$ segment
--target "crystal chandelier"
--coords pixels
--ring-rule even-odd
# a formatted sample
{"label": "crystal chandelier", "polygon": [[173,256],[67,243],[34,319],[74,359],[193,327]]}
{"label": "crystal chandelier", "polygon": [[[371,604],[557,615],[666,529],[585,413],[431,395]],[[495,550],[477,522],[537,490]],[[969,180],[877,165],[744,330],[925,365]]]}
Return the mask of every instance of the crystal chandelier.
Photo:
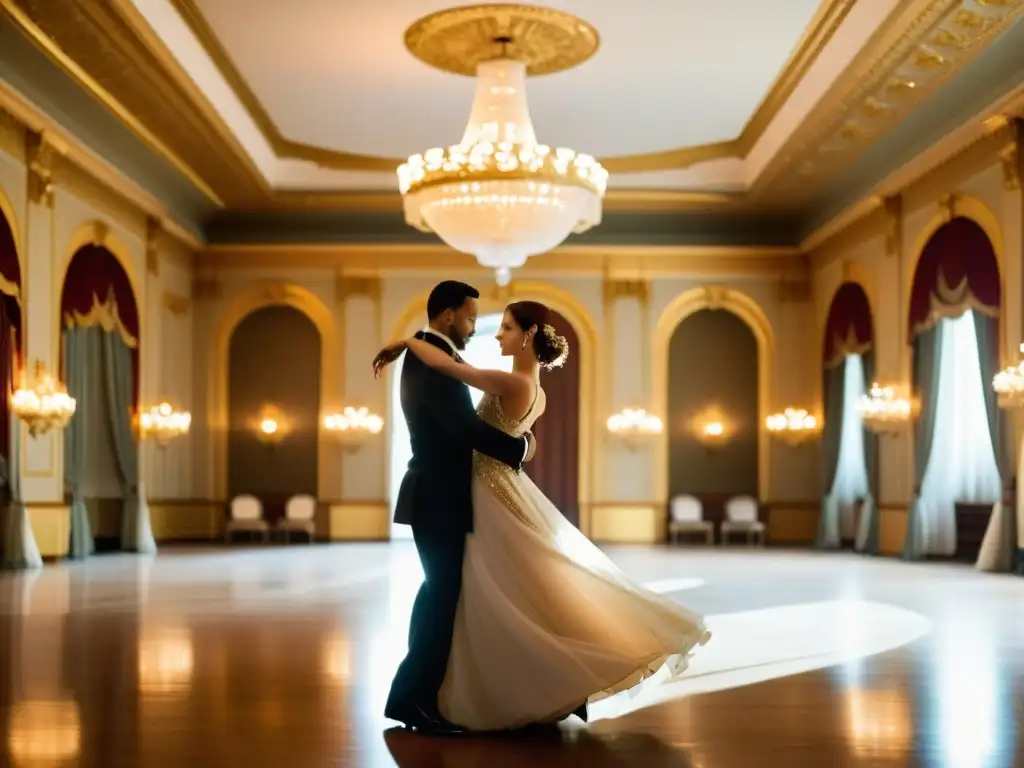
{"label": "crystal chandelier", "polygon": [[343,412],[330,414],[324,417],[324,427],[351,451],[356,451],[369,436],[378,434],[382,431],[384,424],[383,419],[365,407],[356,407],[344,407]]}
{"label": "crystal chandelier", "polygon": [[798,445],[817,435],[820,431],[817,419],[804,409],[786,408],[783,412],[770,415],[766,420],[766,427],[770,433],[790,445]]}
{"label": "crystal chandelier", "polygon": [[895,388],[888,386],[884,387],[875,381],[867,394],[861,396],[858,408],[864,427],[877,434],[895,434],[907,428],[915,415],[915,403],[911,399],[897,395]]}
{"label": "crystal chandelier", "polygon": [[[451,248],[474,256],[481,266],[495,270],[497,284],[508,285],[512,270],[522,266],[529,257],[553,250],[572,233],[581,233],[600,223],[608,174],[595,158],[564,147],[554,148],[537,142],[526,99],[525,82],[528,74],[553,72],[579,64],[596,50],[596,32],[579,19],[547,9],[510,5],[472,7],[440,12],[415,23],[406,34],[406,46],[424,61],[447,71],[462,72],[468,61],[451,62],[452,51],[466,51],[465,58],[475,64],[476,91],[467,127],[459,144],[414,155],[397,170],[406,223],[419,230],[436,233]],[[519,40],[509,29],[528,37],[546,23],[550,32],[545,46],[532,45],[530,40]],[[541,50],[554,57],[559,48],[550,44],[552,33],[564,52],[559,60],[530,60]],[[481,27],[498,31],[488,39],[478,37]],[[481,23],[474,26],[466,22],[469,15]]]}
{"label": "crystal chandelier", "polygon": [[13,393],[10,400],[12,410],[19,419],[26,423],[30,436],[34,438],[47,433],[52,429],[62,429],[67,426],[76,411],[76,400],[69,396],[65,388],[52,375],[45,371],[41,361],[36,359],[32,381],[23,381],[22,386]]}
{"label": "crystal chandelier", "polygon": [[[992,384],[994,390],[997,394],[997,400],[1000,407],[1007,409],[1019,409],[1024,408],[1024,359],[1015,365],[1007,367],[995,375]],[[1020,347],[1020,351],[1024,356],[1024,343]]]}
{"label": "crystal chandelier", "polygon": [[175,410],[166,400],[140,414],[139,419],[139,428],[141,436],[154,438],[161,447],[165,447],[173,438],[187,434],[190,428],[191,413]]}

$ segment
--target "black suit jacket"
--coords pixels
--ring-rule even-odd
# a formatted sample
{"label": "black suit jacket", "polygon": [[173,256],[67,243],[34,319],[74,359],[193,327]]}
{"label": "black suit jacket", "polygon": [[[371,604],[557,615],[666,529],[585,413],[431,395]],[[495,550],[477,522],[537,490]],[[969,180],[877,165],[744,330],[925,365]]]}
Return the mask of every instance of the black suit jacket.
{"label": "black suit jacket", "polygon": [[[400,487],[394,519],[394,523],[450,529],[462,532],[473,531],[473,512],[471,490],[474,451],[479,451],[517,469],[521,468],[527,446],[526,439],[513,437],[487,424],[475,413],[468,386],[429,367],[408,351],[403,362],[400,386],[401,403],[411,439],[412,457]],[[433,334],[420,332],[415,335],[451,355],[452,350],[444,341]]]}

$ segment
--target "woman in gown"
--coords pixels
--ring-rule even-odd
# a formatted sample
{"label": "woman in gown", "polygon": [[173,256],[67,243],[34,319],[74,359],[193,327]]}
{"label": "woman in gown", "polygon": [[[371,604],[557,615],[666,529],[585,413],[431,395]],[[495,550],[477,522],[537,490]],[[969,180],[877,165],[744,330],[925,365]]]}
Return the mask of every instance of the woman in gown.
{"label": "woman in gown", "polygon": [[[454,628],[451,653],[438,701],[440,712],[453,723],[473,731],[495,731],[560,720],[586,702],[624,691],[662,669],[671,676],[682,674],[692,649],[711,637],[699,615],[632,582],[555,508],[527,475],[477,453],[473,483],[474,531],[468,535],[463,564],[463,585]],[[514,436],[525,434],[545,411],[545,395],[539,384],[539,369],[560,366],[568,354],[567,343],[548,322],[550,312],[542,303],[523,301],[507,305],[497,337],[503,354],[514,357],[513,372],[478,369],[451,357],[427,342],[411,339],[399,343],[426,364],[486,393],[477,410],[484,420]]]}

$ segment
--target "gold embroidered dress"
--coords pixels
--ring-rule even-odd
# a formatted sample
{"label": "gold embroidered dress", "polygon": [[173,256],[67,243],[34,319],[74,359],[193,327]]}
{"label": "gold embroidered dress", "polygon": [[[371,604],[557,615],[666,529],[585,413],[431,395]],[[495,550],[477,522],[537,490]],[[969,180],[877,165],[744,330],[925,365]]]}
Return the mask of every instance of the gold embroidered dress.
{"label": "gold embroidered dress", "polygon": [[[701,618],[673,600],[655,594],[630,581],[605,555],[562,516],[525,473],[518,473],[490,458],[477,453],[473,483],[474,529],[467,539],[463,568],[463,583],[446,676],[439,695],[440,712],[452,722],[472,730],[501,730],[562,718],[584,702],[627,690],[667,665],[672,676],[682,674],[693,646],[705,643],[709,636]],[[546,398],[540,389],[528,414],[518,422],[505,417],[498,397],[486,394],[477,409],[484,420],[512,435],[523,435],[543,412]]]}

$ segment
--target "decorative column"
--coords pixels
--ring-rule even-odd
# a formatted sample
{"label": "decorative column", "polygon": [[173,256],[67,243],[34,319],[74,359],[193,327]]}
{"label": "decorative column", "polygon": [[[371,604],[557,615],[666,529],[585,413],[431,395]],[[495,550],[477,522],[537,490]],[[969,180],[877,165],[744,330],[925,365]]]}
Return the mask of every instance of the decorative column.
{"label": "decorative column", "polygon": [[[650,319],[650,283],[643,279],[620,279],[606,278],[604,285],[604,334],[606,347],[610,352],[606,357],[605,381],[609,382],[611,412],[605,416],[620,415],[626,410],[639,411],[648,409],[652,398],[652,383],[650,377],[651,326]],[[653,499],[653,452],[658,445],[657,435],[628,442],[617,439],[606,430],[606,447],[603,474],[604,479],[603,496],[610,501],[663,501]],[[662,414],[649,414],[658,418]]]}
{"label": "decorative column", "polygon": [[[58,158],[65,150],[47,134],[28,132],[26,136],[27,198],[24,232],[23,312],[25,333],[25,364],[30,367],[38,359],[46,370],[56,376],[61,369],[61,345],[58,301],[63,277],[63,259],[59,244],[54,241],[55,209],[54,169]],[[69,545],[69,511],[64,499],[63,431],[56,429],[32,439],[23,423],[20,427],[22,482],[22,492],[31,526],[43,557],[61,557],[67,554]]]}
{"label": "decorative column", "polygon": [[387,539],[390,535],[389,505],[387,499],[389,444],[385,426],[379,415],[386,412],[388,389],[385,382],[374,379],[371,362],[385,342],[382,317],[382,280],[377,274],[339,271],[336,276],[335,298],[341,327],[339,357],[342,361],[340,374],[342,399],[341,403],[324,403],[325,412],[329,414],[325,426],[333,432],[338,441],[338,458],[333,465],[339,467],[336,501],[331,503],[330,534],[332,539]]}
{"label": "decorative column", "polygon": [[[193,372],[205,372],[205,379],[193,387],[192,427],[189,439],[192,451],[193,497],[220,502],[227,502],[226,472],[226,446],[228,423],[227,403],[223,401],[217,411],[215,393],[218,383],[212,379],[216,339],[212,338],[217,331],[219,302],[223,294],[223,286],[217,274],[211,269],[197,265],[192,284],[194,342],[193,347]],[[228,361],[220,361],[226,370]]]}
{"label": "decorative column", "polygon": [[[142,297],[137,297],[138,304],[144,308],[145,318],[140,317],[140,354],[139,405],[140,413],[158,398],[162,389],[161,340],[162,335],[161,320],[162,310],[161,303],[150,299],[161,295],[160,262],[157,243],[161,229],[159,220],[154,217],[147,217],[145,243],[146,271],[139,289],[145,292],[146,301],[142,302]],[[153,442],[144,440],[140,436],[139,444],[142,493],[159,499],[167,497],[165,474],[159,466],[160,460],[159,452]]]}
{"label": "decorative column", "polygon": [[[1021,186],[1024,175],[1024,119],[1014,118],[1008,122],[1009,141],[1000,154],[1004,186],[1002,219],[1003,227],[1003,308],[1003,364],[1010,365],[1020,359],[1020,351],[1024,338],[1022,295],[1024,291],[1024,191]],[[1024,412],[1018,409],[1006,411],[1006,425],[1009,433],[1004,439],[1006,468],[1002,504],[1003,510],[1015,512],[1016,550],[1012,570],[1024,576],[1024,497],[1017,495],[1017,485],[1022,455],[1021,443],[1024,438]],[[1007,525],[1008,531],[1015,526]]]}
{"label": "decorative column", "polygon": [[[882,199],[885,219],[885,268],[892,280],[877,280],[878,290],[877,307],[871,307],[876,314],[875,327],[895,329],[895,333],[876,335],[875,381],[894,387],[897,397],[912,398],[912,363],[909,351],[907,320],[909,309],[909,294],[913,279],[912,268],[908,265],[903,200],[899,195]],[[879,444],[879,497],[878,502],[880,518],[885,505],[903,506],[909,503],[913,490],[913,467],[914,427],[912,419],[902,429],[887,435]],[[894,291],[895,295],[885,296],[885,290]],[[894,308],[895,316],[889,313],[889,308]]]}

